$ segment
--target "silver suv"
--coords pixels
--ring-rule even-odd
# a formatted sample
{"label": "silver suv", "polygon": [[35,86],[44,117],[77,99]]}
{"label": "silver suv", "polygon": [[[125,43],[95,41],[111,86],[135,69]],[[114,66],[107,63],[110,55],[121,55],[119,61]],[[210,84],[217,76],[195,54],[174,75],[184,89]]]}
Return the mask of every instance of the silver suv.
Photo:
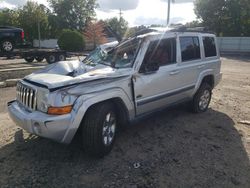
{"label": "silver suv", "polygon": [[114,143],[118,128],[127,124],[132,121],[162,108],[182,102],[189,101],[193,111],[197,113],[206,111],[210,102],[213,88],[217,85],[221,78],[221,63],[215,35],[206,32],[186,31],[175,30],[155,31],[127,39],[114,47],[100,47],[91,53],[82,61],[64,61],[49,65],[45,68],[27,76],[18,83],[16,88],[17,94],[15,100],[8,103],[9,114],[15,123],[30,133],[43,137],[49,138],[62,143],[70,143],[78,130],[82,135],[82,143],[88,152],[97,156],[104,156],[110,152]]}

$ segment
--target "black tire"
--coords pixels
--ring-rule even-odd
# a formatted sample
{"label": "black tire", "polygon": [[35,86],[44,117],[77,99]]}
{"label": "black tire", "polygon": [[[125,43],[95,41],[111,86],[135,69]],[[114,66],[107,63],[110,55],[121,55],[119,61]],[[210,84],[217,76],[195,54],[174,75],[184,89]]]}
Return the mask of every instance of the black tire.
{"label": "black tire", "polygon": [[14,43],[9,39],[3,39],[1,42],[1,50],[5,52],[9,52],[13,51],[14,47]]}
{"label": "black tire", "polygon": [[44,57],[37,57],[35,58],[37,62],[42,62],[44,59]]}
{"label": "black tire", "polygon": [[57,59],[55,54],[50,54],[46,57],[46,61],[50,64],[57,62]]}
{"label": "black tire", "polygon": [[[97,157],[102,157],[108,154],[112,149],[115,139],[116,135],[117,123],[117,116],[115,112],[115,109],[112,103],[106,102],[104,102],[99,104],[95,105],[88,110],[84,119],[82,123],[82,133],[83,145],[87,152],[91,155]],[[110,128],[114,123],[114,129]],[[112,138],[111,142],[108,138]],[[113,129],[113,134],[111,134],[112,132]]]}
{"label": "black tire", "polygon": [[65,54],[59,54],[57,58],[59,62],[60,61],[65,61],[66,59],[66,58]]}
{"label": "black tire", "polygon": [[35,58],[33,57],[26,57],[24,58],[26,62],[30,63],[34,61]]}
{"label": "black tire", "polygon": [[196,113],[201,113],[207,111],[208,108],[211,100],[212,94],[212,88],[209,84],[205,83],[202,83],[202,84],[194,96],[192,102],[191,107],[193,112]]}

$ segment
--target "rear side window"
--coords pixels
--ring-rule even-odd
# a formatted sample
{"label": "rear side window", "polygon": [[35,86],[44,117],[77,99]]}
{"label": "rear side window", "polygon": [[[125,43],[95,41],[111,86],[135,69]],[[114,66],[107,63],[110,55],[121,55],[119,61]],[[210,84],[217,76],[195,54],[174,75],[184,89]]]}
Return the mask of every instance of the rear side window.
{"label": "rear side window", "polygon": [[215,41],[214,37],[203,37],[203,43],[204,47],[205,57],[212,57],[217,56]]}
{"label": "rear side window", "polygon": [[187,61],[199,59],[201,58],[200,49],[199,38],[197,37],[180,37],[181,52],[182,56],[182,62]]}

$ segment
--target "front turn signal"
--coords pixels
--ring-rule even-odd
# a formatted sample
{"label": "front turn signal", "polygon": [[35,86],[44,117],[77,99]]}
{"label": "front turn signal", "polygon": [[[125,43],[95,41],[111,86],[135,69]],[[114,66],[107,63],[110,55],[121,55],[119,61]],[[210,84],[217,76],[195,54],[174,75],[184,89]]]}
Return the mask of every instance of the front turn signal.
{"label": "front turn signal", "polygon": [[70,106],[58,107],[49,107],[48,110],[48,114],[53,115],[62,115],[67,114],[71,112],[73,107],[71,104]]}

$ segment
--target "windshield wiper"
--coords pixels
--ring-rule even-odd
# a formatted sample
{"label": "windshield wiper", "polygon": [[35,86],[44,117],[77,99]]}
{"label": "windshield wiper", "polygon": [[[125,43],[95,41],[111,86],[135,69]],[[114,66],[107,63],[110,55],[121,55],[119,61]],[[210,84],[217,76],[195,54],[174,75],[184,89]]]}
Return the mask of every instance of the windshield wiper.
{"label": "windshield wiper", "polygon": [[88,59],[84,59],[82,62],[87,65],[91,64],[92,63],[94,62],[89,58]]}

